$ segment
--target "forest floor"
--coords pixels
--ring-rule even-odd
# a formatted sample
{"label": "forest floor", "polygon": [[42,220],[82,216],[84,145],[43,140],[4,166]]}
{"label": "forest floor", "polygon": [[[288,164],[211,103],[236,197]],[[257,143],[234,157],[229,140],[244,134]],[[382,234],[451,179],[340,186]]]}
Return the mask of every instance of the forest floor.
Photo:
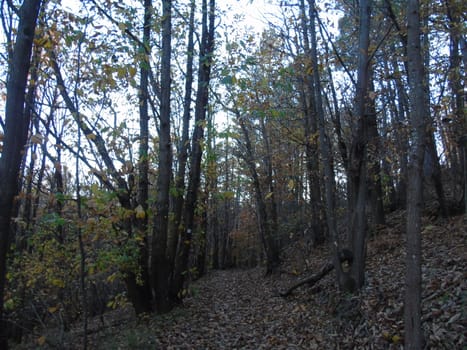
{"label": "forest floor", "polygon": [[[90,323],[89,349],[399,349],[403,347],[403,306],[405,253],[403,213],[394,213],[388,220],[388,225],[379,229],[368,241],[366,284],[361,292],[353,296],[337,291],[334,271],[312,286],[304,285],[285,298],[278,295],[299,280],[316,272],[329,260],[329,251],[323,246],[309,251],[303,241],[297,241],[285,251],[281,272],[266,277],[262,268],[212,271],[194,283],[184,305],[165,315],[150,316],[137,320],[129,310],[116,310],[105,314],[103,327],[97,318]],[[444,220],[424,220],[422,237],[423,243],[423,309],[422,313],[423,329],[428,349],[466,349],[467,339],[467,235],[464,217],[456,217]],[[82,348],[82,333],[77,330],[65,338],[66,348]]]}

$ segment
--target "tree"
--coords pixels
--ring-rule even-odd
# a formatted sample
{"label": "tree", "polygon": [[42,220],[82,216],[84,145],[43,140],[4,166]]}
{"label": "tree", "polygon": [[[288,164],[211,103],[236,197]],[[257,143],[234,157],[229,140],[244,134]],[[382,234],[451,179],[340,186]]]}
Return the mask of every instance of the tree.
{"label": "tree", "polygon": [[346,290],[353,291],[353,283],[349,283],[350,279],[349,272],[343,270],[339,259],[340,245],[337,228],[335,208],[336,210],[335,193],[335,174],[333,166],[332,149],[330,139],[325,127],[325,116],[323,104],[322,95],[320,72],[318,64],[318,56],[316,32],[316,18],[315,3],[313,0],[309,0],[310,12],[310,32],[311,56],[313,64],[313,74],[314,94],[313,98],[315,103],[318,121],[319,139],[319,147],[321,160],[324,170],[325,202],[326,221],[328,227],[330,242],[332,249],[332,259],[334,267],[336,271],[338,283],[340,288]]}
{"label": "tree", "polygon": [[181,232],[180,249],[178,257],[176,261],[172,289],[178,293],[183,289],[184,278],[188,268],[188,259],[194,227],[194,221],[200,185],[201,169],[201,160],[203,152],[204,132],[209,105],[209,87],[214,51],[215,19],[215,0],[210,0],[208,8],[207,0],[203,0],[202,5],[202,30],[199,61],[198,76],[198,86],[195,107],[195,122],[192,139],[189,180],[185,204],[183,228],[183,232]]}
{"label": "tree", "polygon": [[[448,20],[448,27],[450,42],[449,65],[449,85],[453,96],[451,104],[454,120],[447,118],[444,127],[449,130],[442,134],[446,135],[445,147],[451,164],[455,174],[459,174],[456,177],[457,182],[464,183],[463,195],[464,199],[464,213],[467,213],[467,135],[461,131],[467,130],[467,117],[465,109],[465,97],[462,86],[462,79],[465,87],[465,73],[463,79],[461,65],[463,61],[464,73],[467,63],[467,46],[465,36],[462,35],[461,14],[465,13],[466,7],[465,2],[454,0],[446,0],[445,3]],[[464,169],[461,168],[464,163]]]}
{"label": "tree", "polygon": [[[194,53],[195,17],[195,7],[192,1],[189,22],[177,9],[176,25],[189,25],[190,37],[186,59],[187,75],[177,73],[172,66],[172,39],[177,38],[171,29],[172,6],[170,2],[163,3],[161,16],[155,17],[157,11],[148,0],[143,4],[142,39],[133,33],[131,22],[122,25],[121,15],[125,19],[133,13],[130,8],[119,8],[116,14],[102,8],[94,0],[90,9],[97,10],[112,25],[119,28],[120,38],[111,37],[120,47],[117,53],[122,55],[131,51],[124,42],[129,39],[137,53],[135,60],[141,72],[139,86],[133,78],[137,70],[130,66],[119,67],[119,57],[112,55],[112,65],[101,64],[107,57],[100,57],[101,51],[113,50],[100,42],[87,43],[86,50],[97,51],[84,64],[93,72],[99,71],[104,79],[97,85],[87,80],[80,81],[109,95],[120,90],[115,77],[123,84],[130,84],[130,93],[137,89],[139,120],[139,154],[137,166],[133,165],[131,141],[128,137],[118,138],[125,140],[127,149],[117,149],[115,139],[105,140],[105,134],[110,133],[113,138],[120,133],[129,131],[130,123],[117,123],[117,111],[113,108],[111,99],[104,99],[101,108],[114,114],[114,125],[102,127],[100,123],[93,124],[93,118],[106,123],[105,119],[98,115],[92,115],[94,98],[84,94],[82,89],[75,91],[73,98],[69,93],[66,84],[70,84],[71,77],[63,73],[59,64],[67,65],[70,60],[63,59],[69,55],[73,57],[73,42],[65,35],[65,49],[59,48],[61,37],[50,31],[51,41],[57,46],[52,50],[48,47],[52,67],[64,102],[89,143],[89,149],[95,156],[94,162],[101,165],[102,170],[97,169],[81,155],[80,160],[87,165],[102,184],[118,198],[121,206],[126,213],[118,224],[121,234],[126,236],[126,247],[122,248],[122,254],[137,257],[138,262],[123,263],[121,273],[126,284],[128,296],[138,314],[151,311],[154,305],[158,312],[168,312],[179,299],[173,285],[183,279],[183,275],[174,270],[177,247],[179,254],[185,247],[177,246],[184,199],[185,168],[188,156],[189,128],[192,88],[192,65]],[[178,163],[173,162],[173,131],[176,135],[173,115],[179,111],[172,109],[180,77],[185,80],[183,127],[179,148]],[[154,62],[151,53],[154,41],[151,37],[151,23],[161,23],[160,40],[162,44],[160,61]],[[150,119],[149,106],[156,118],[158,137],[153,154],[148,142],[152,139],[149,125]],[[205,94],[200,105],[208,103],[206,81],[200,80],[197,94]],[[201,61],[200,69],[211,69],[212,53],[206,53],[209,62]],[[159,164],[156,172],[149,168],[150,158],[157,156]],[[160,64],[160,78],[155,78],[151,68],[155,64]],[[78,113],[77,102],[84,102],[88,114]],[[214,38],[214,11],[210,17],[210,36]],[[154,213],[152,226],[147,224],[151,204]],[[156,174],[156,191],[151,191],[152,174]],[[175,182],[172,176],[175,165],[179,166]],[[152,229],[151,249],[149,248],[148,229]],[[202,115],[196,125],[204,127]],[[156,97],[160,103],[160,111],[155,106]],[[77,19],[78,26],[89,22]],[[172,76],[177,77],[177,84],[172,85]],[[198,133],[198,145],[202,140],[202,134]],[[202,146],[196,157],[202,155]],[[79,28],[71,33],[81,33]],[[150,198],[150,193],[155,193],[155,198]],[[176,190],[171,189],[172,184],[176,186]]]}
{"label": "tree", "polygon": [[368,107],[370,102],[368,91],[370,76],[370,60],[369,55],[371,6],[371,0],[363,0],[359,2],[359,33],[358,56],[358,64],[355,106],[356,129],[352,139],[352,144],[350,153],[348,186],[350,186],[349,196],[350,226],[351,231],[350,236],[354,258],[352,266],[352,276],[356,283],[358,289],[363,286],[364,278],[366,251],[366,233],[367,229],[366,212],[368,185],[368,178],[367,174],[368,162],[368,154],[367,154],[370,111]]}
{"label": "tree", "polygon": [[[232,113],[236,124],[234,137],[237,141],[236,154],[244,165],[242,171],[250,180],[252,199],[255,204],[259,238],[266,260],[266,273],[272,273],[279,266],[281,240],[288,232],[287,221],[292,221],[288,211],[293,212],[293,208],[285,203],[291,199],[294,188],[300,188],[300,182],[293,177],[295,162],[292,156],[296,143],[281,138],[282,132],[294,133],[296,125],[302,125],[302,118],[289,124],[285,117],[294,110],[296,95],[290,78],[295,78],[288,73],[291,69],[283,60],[279,49],[282,39],[277,37],[275,31],[271,30],[263,33],[259,43],[259,49],[254,48],[255,44],[253,36],[247,35],[244,41],[240,41],[240,45],[231,43],[229,61],[239,63],[225,70],[224,83],[229,86],[229,102],[233,106],[225,106],[224,102],[220,101],[228,111]],[[303,193],[297,190],[294,205]],[[284,212],[281,217],[278,203],[282,203]],[[235,52],[240,47],[245,50],[247,54]],[[283,222],[283,232],[279,224]],[[293,132],[288,128],[293,125]]]}
{"label": "tree", "polygon": [[[316,136],[318,134],[317,109],[314,98],[315,94],[315,86],[313,80],[305,75],[303,78],[304,83],[302,89],[302,103],[304,111],[306,163],[307,167],[308,182],[310,187],[310,200],[312,217],[311,223],[313,238],[318,242],[323,240],[325,236],[325,226],[322,219],[323,215],[322,210],[320,175],[319,167],[318,144]],[[309,39],[309,26],[307,13],[304,0],[300,0],[300,10],[301,24],[303,32],[303,45],[304,53],[307,58],[306,62],[312,62],[312,57]],[[307,72],[310,68],[304,70]],[[314,12],[314,9],[309,10]],[[315,30],[313,27],[311,30]]]}
{"label": "tree", "polygon": [[[191,115],[193,84],[193,65],[195,53],[194,42],[195,28],[194,19],[195,21],[196,4],[194,0],[190,1],[190,11],[188,29],[188,34],[185,80],[185,89],[183,99],[183,116],[181,136],[178,146],[178,150],[177,159],[178,167],[174,182],[175,189],[172,200],[172,207],[173,217],[170,223],[170,231],[168,247],[168,253],[172,274],[171,278],[173,281],[175,269],[175,262],[178,244],[181,236],[182,214],[184,204],[186,185],[186,175],[187,169],[188,153],[190,146],[189,132]],[[178,290],[172,292],[172,297],[176,297]]]}
{"label": "tree", "polygon": [[169,220],[169,210],[170,186],[172,175],[171,119],[171,68],[172,46],[172,0],[165,0],[161,2],[163,7],[162,20],[162,46],[161,69],[161,79],[160,83],[161,89],[160,112],[159,119],[160,123],[159,136],[159,156],[157,186],[157,194],[153,224],[151,264],[152,284],[155,295],[155,307],[158,312],[168,312],[172,307],[172,302],[169,297],[169,287],[170,263],[167,256],[167,243]]}
{"label": "tree", "polygon": [[426,116],[431,115],[425,96],[427,87],[425,77],[425,68],[422,53],[421,41],[420,4],[418,0],[407,0],[407,52],[408,74],[410,93],[410,125],[411,129],[410,138],[411,143],[409,159],[409,188],[407,207],[407,241],[406,264],[406,285],[404,311],[405,331],[405,349],[423,349],[423,343],[421,322],[421,214],[423,203],[423,165],[426,143]]}
{"label": "tree", "polygon": [[243,137],[244,143],[244,153],[243,157],[246,163],[252,178],[253,187],[256,204],[257,215],[259,231],[259,235],[266,255],[266,273],[269,274],[273,272],[278,266],[280,262],[279,251],[275,238],[277,233],[276,229],[271,218],[271,212],[267,210],[266,199],[268,195],[271,199],[272,192],[269,192],[265,194],[262,188],[253,150],[253,145],[251,140],[250,131],[246,123],[247,116],[237,115],[237,119],[239,123]]}
{"label": "tree", "polygon": [[18,11],[19,21],[16,39],[9,64],[9,73],[7,85],[7,96],[5,112],[5,121],[3,147],[0,160],[0,349],[8,349],[6,334],[7,324],[3,317],[3,305],[6,276],[6,267],[11,237],[10,231],[15,197],[20,190],[18,178],[30,121],[28,118],[30,114],[25,112],[25,108],[33,108],[25,105],[25,96],[27,79],[31,62],[30,62],[37,19],[41,4],[41,0],[25,0]]}
{"label": "tree", "polygon": [[139,143],[138,177],[137,196],[137,202],[145,214],[136,221],[136,226],[139,234],[143,241],[140,247],[139,265],[141,268],[141,278],[143,283],[138,283],[134,274],[128,276],[127,279],[132,279],[126,283],[132,283],[135,294],[131,300],[139,300],[139,303],[133,302],[134,305],[139,305],[136,311],[138,314],[151,311],[152,307],[151,302],[151,288],[149,274],[148,257],[149,259],[148,234],[149,167],[149,78],[151,69],[150,62],[150,48],[151,30],[153,11],[151,0],[144,0],[143,30],[142,42],[139,46],[139,52],[141,56],[140,65],[139,111],[140,136]]}

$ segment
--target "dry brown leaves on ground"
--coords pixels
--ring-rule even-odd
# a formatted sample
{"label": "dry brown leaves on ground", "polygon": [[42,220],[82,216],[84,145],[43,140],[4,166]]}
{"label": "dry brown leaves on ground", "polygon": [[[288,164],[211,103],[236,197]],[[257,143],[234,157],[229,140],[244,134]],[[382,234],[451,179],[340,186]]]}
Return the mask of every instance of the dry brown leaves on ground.
{"label": "dry brown leaves on ground", "polygon": [[[405,258],[404,236],[397,225],[389,224],[368,241],[367,282],[363,290],[357,295],[348,295],[337,292],[333,272],[311,287],[306,285],[296,290],[287,298],[277,297],[277,291],[285,289],[297,280],[318,270],[329,258],[327,248],[314,249],[306,258],[297,253],[297,249],[289,249],[281,273],[265,278],[262,269],[213,271],[192,285],[192,293],[183,306],[166,315],[153,316],[138,321],[134,319],[114,327],[108,327],[92,336],[90,348],[101,349],[341,349],[401,349],[403,345],[403,302]],[[459,217],[436,223],[425,222],[423,230],[423,329],[428,349],[462,349],[466,341],[467,324],[466,233],[463,218]],[[301,277],[284,271],[295,272],[302,271]]]}

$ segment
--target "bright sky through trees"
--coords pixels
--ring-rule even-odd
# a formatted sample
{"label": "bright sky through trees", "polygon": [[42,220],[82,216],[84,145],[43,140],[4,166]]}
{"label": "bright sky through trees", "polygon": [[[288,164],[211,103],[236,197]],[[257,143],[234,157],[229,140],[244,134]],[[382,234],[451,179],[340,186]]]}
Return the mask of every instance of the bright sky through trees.
{"label": "bright sky through trees", "polygon": [[260,32],[266,27],[266,23],[268,15],[277,10],[277,6],[269,3],[265,0],[233,0],[229,1],[222,2],[221,7],[225,7],[227,10],[230,7],[232,11],[227,17],[232,17],[236,15],[240,15],[244,16],[243,22],[248,26],[254,27],[255,31]]}

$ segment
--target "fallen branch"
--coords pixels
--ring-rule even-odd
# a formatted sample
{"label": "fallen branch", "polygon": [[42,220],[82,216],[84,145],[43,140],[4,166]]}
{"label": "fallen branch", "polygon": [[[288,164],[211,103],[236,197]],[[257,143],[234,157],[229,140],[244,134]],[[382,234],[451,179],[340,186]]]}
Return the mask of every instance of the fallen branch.
{"label": "fallen branch", "polygon": [[288,290],[281,292],[279,292],[279,295],[283,297],[287,297],[289,295],[296,289],[301,286],[305,284],[309,284],[311,286],[313,285],[320,280],[330,272],[334,269],[334,265],[332,263],[328,263],[324,265],[323,266],[319,272],[309,277],[303,279],[299,281],[288,289]]}

